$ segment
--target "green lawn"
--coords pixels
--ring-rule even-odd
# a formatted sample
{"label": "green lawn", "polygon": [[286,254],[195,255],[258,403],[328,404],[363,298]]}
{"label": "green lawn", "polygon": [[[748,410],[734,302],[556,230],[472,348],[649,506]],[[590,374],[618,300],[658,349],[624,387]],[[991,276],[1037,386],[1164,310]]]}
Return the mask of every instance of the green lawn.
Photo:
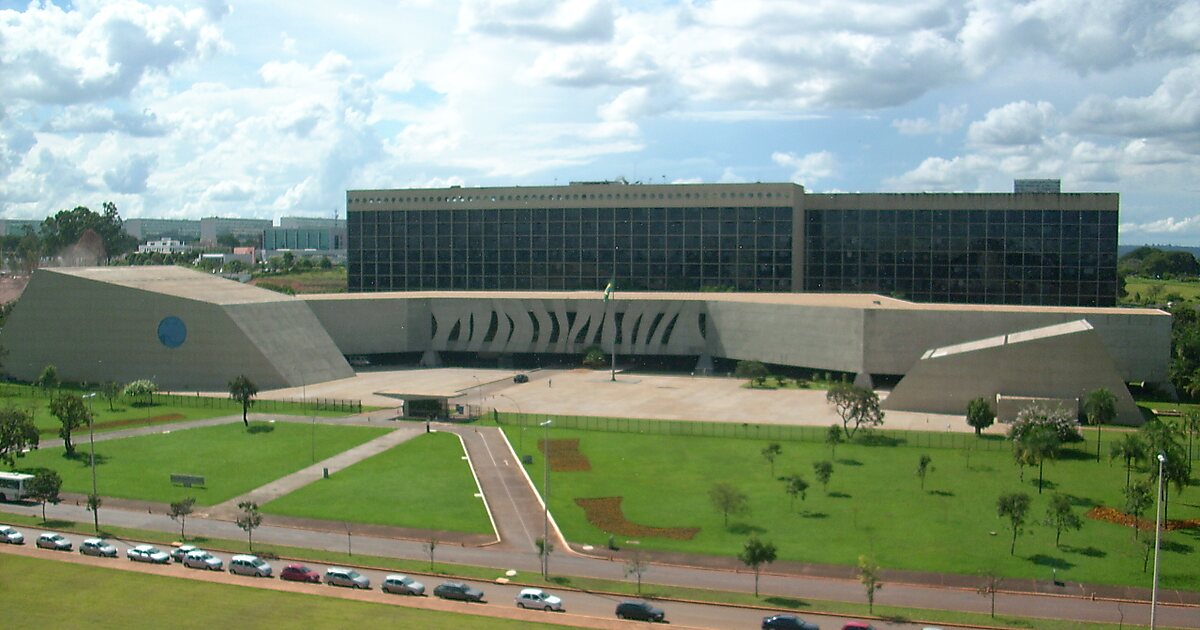
{"label": "green lawn", "polygon": [[[186,496],[196,496],[198,505],[212,505],[234,497],[310,465],[313,444],[319,461],[383,434],[387,428],[346,427],[285,422],[272,423],[252,422],[249,431],[239,423],[127,438],[96,443],[97,475],[100,495],[165,502],[174,501]],[[63,478],[63,491],[90,494],[91,481],[86,434],[80,442],[77,459],[66,459],[62,448],[40,449],[17,461],[18,471],[44,467],[57,470]],[[172,472],[205,476],[207,488],[186,488],[170,484],[169,476]]]}
{"label": "green lawn", "polygon": [[263,508],[266,513],[426,529],[478,533],[493,533],[482,499],[475,497],[478,490],[458,437],[450,433],[424,434],[336,473],[328,479],[317,482],[269,503]]}
{"label": "green lawn", "polygon": [[1200,300],[1200,282],[1187,282],[1176,280],[1163,280],[1132,276],[1128,276],[1126,280],[1126,291],[1127,297],[1122,299],[1122,303],[1135,304],[1148,301],[1159,303],[1167,301],[1169,295],[1177,294],[1185,300],[1192,301]]}
{"label": "green lawn", "polygon": [[[783,453],[775,463],[775,476],[799,472],[811,485],[806,498],[791,509],[783,484],[771,476],[769,464],[760,454],[767,441],[739,439],[628,434],[554,429],[552,439],[578,438],[580,451],[590,460],[591,472],[553,472],[551,502],[557,520],[571,541],[603,546],[609,535],[590,524],[574,499],[622,496],[624,515],[635,524],[660,527],[700,527],[699,533],[690,541],[643,537],[640,542],[644,548],[733,556],[752,533],[777,544],[780,559],[853,565],[860,554],[873,555],[883,567],[976,574],[992,571],[1009,576],[1049,579],[1056,568],[1060,579],[1150,587],[1150,574],[1142,571],[1141,547],[1132,541],[1132,529],[1086,519],[1082,530],[1063,533],[1062,547],[1055,549],[1053,529],[1041,525],[1050,496],[1055,490],[1070,495],[1080,514],[1094,504],[1120,505],[1125,476],[1123,467],[1084,459],[1081,451],[1071,451],[1073,458],[1047,464],[1045,474],[1049,489],[1039,497],[1036,486],[1037,471],[1026,469],[1023,483],[1008,451],[973,451],[968,468],[964,450],[899,446],[841,445],[827,494],[816,481],[811,463],[831,458],[827,445],[782,441]],[[1163,556],[1162,585],[1200,591],[1200,571],[1195,570],[1200,529],[1168,534]],[[996,514],[996,500],[1001,494],[1020,490],[1031,495],[1033,504],[1025,534],[1018,538],[1015,557],[1009,555],[1010,529]],[[727,528],[709,500],[708,491],[715,481],[727,481],[749,495],[750,514],[732,517]],[[1172,501],[1170,518],[1200,518],[1200,497],[1194,487]],[[924,492],[915,471],[922,453],[934,458]],[[542,479],[540,455],[528,469],[534,480]],[[506,428],[515,444],[520,429]]]}
{"label": "green lawn", "polygon": [[0,583],[4,583],[3,600],[12,603],[20,602],[19,610],[11,610],[5,615],[4,626],[12,630],[76,627],[130,629],[171,627],[205,630],[216,627],[259,628],[432,628],[550,628],[556,626],[339,599],[315,594],[281,592],[252,587],[210,583],[188,579],[128,572],[114,569],[69,564],[57,561],[5,555],[0,567]]}

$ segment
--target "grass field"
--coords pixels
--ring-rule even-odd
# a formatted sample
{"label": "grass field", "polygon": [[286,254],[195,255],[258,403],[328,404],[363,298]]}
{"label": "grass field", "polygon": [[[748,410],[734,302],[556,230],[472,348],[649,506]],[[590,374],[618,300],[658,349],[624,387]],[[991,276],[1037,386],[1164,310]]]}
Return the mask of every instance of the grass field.
{"label": "grass field", "polygon": [[285,515],[426,529],[478,533],[493,533],[482,499],[475,497],[478,490],[458,437],[450,433],[424,434],[336,473],[329,479],[317,482],[269,503],[263,508],[265,512]]}
{"label": "grass field", "polygon": [[[311,452],[314,442],[317,462],[385,433],[386,429],[334,426],[284,422],[273,423],[253,422],[249,431],[238,423],[98,442],[96,448],[98,486],[100,495],[165,502],[176,501],[186,496],[195,496],[199,505],[212,505],[239,495],[311,464]],[[57,470],[63,479],[63,491],[90,494],[91,481],[86,434],[74,459],[66,459],[62,448],[40,449],[17,461],[17,470],[26,471],[44,467]],[[170,484],[171,473],[201,475],[206,478],[206,487],[188,489]]]}
{"label": "grass field", "polygon": [[1134,276],[1126,277],[1126,291],[1127,297],[1122,299],[1122,303],[1139,304],[1138,296],[1142,301],[1163,302],[1167,301],[1167,295],[1176,294],[1188,301],[1200,301],[1200,282],[1185,282],[1177,280],[1161,280]]}
{"label": "grass field", "polygon": [[3,599],[11,603],[20,602],[20,609],[5,612],[4,626],[10,630],[76,627],[129,629],[162,627],[207,629],[216,627],[261,628],[429,628],[550,628],[555,626],[346,600],[312,594],[279,592],[252,587],[211,583],[181,578],[134,573],[118,570],[6,555],[0,566],[0,583],[4,583]]}
{"label": "grass field", "polygon": [[[1008,576],[1050,579],[1056,569],[1059,580],[1149,586],[1150,574],[1142,571],[1142,547],[1133,541],[1132,529],[1084,518],[1083,530],[1064,532],[1060,549],[1054,546],[1054,529],[1041,525],[1052,492],[1067,493],[1080,514],[1096,504],[1120,506],[1126,474],[1121,466],[1087,460],[1081,451],[1070,451],[1071,458],[1046,464],[1047,492],[1037,495],[1037,470],[1026,469],[1023,483],[1008,451],[974,451],[969,465],[964,450],[886,446],[840,445],[827,494],[813,476],[812,462],[831,459],[827,445],[783,441],[783,453],[775,462],[775,477],[761,453],[767,441],[628,434],[552,429],[551,439],[579,439],[579,451],[589,460],[591,472],[552,472],[551,508],[570,541],[603,546],[610,535],[589,523],[576,498],[622,497],[625,518],[639,525],[669,528],[699,527],[694,540],[645,537],[638,540],[643,548],[734,556],[752,533],[777,544],[780,559],[853,565],[860,554],[873,555],[883,567],[974,574],[992,571]],[[1162,585],[1200,591],[1200,571],[1195,570],[1200,529],[1169,533],[1164,544]],[[1033,503],[1025,533],[1017,539],[1016,556],[1009,556],[1010,529],[995,513],[998,496],[1018,490],[1032,495]],[[716,481],[728,481],[749,496],[750,514],[731,517],[728,528],[712,505],[707,492]],[[1195,487],[1172,499],[1170,518],[1200,518],[1200,495]],[[811,484],[806,499],[792,507],[777,476],[799,473]],[[922,453],[934,458],[924,491],[915,472]],[[542,459],[536,456],[529,475],[540,480]],[[516,442],[518,429],[508,428],[510,439]]]}
{"label": "grass field", "polygon": [[268,275],[256,275],[249,283],[254,284],[261,282],[278,286],[290,287],[296,294],[315,293],[343,293],[347,291],[347,272],[345,266],[340,266],[327,270],[314,269],[310,271]]}

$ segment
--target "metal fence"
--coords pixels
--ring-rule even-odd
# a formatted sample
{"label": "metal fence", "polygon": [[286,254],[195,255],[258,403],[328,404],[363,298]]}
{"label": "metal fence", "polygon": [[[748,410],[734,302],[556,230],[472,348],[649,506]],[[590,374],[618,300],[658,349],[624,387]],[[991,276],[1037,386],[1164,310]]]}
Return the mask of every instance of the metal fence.
{"label": "metal fence", "polygon": [[[362,413],[361,401],[356,400],[310,397],[302,399],[255,399],[251,409],[261,412],[282,412],[308,410]],[[178,394],[167,392],[158,392],[153,395],[153,403],[181,407],[241,410],[241,404],[228,397],[206,396],[198,394]],[[0,399],[7,397],[22,397],[48,399],[64,390],[12,383],[0,384]],[[126,402],[136,402],[119,395],[117,399]],[[103,397],[97,396],[95,403],[100,404]],[[83,393],[76,390],[68,390],[74,393]]]}

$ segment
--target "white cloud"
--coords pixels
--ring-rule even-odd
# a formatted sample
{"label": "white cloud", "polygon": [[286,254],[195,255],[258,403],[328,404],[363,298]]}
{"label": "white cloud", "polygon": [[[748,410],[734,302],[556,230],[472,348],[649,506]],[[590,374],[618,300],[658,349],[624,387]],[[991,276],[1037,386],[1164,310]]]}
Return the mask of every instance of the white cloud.
{"label": "white cloud", "polygon": [[1056,124],[1057,114],[1053,105],[1044,101],[1035,103],[1022,101],[1007,104],[988,112],[983,120],[970,124],[967,134],[969,143],[977,145],[1012,146],[1039,144],[1052,126]]}
{"label": "white cloud", "polygon": [[155,156],[136,154],[128,156],[114,167],[103,173],[103,180],[109,190],[117,193],[130,194],[138,194],[146,191],[147,181],[156,162]]}
{"label": "white cloud", "polygon": [[792,170],[789,179],[793,182],[808,186],[820,180],[832,177],[837,173],[838,165],[835,155],[828,151],[821,151],[798,156],[792,153],[776,152],[771,155],[772,161],[781,166]]}
{"label": "white cloud", "polygon": [[950,107],[939,103],[937,119],[932,120],[922,117],[911,119],[897,119],[892,122],[892,126],[903,135],[912,135],[935,134],[944,135],[958,130],[965,124],[968,108],[966,104]]}
{"label": "white cloud", "polygon": [[169,128],[152,112],[147,110],[141,112],[115,111],[111,108],[89,104],[65,107],[56,117],[48,121],[43,127],[44,131],[60,134],[99,133],[117,132],[137,137],[156,137],[165,135]]}
{"label": "white cloud", "polygon": [[1170,235],[1184,233],[1200,234],[1200,216],[1194,216],[1178,219],[1172,215],[1165,218],[1143,223],[1123,223],[1118,227],[1120,234],[1137,234]]}
{"label": "white cloud", "polygon": [[567,42],[609,39],[613,34],[614,8],[609,0],[466,0],[460,5],[459,18],[461,29],[496,36],[522,37],[540,40]]}
{"label": "white cloud", "polygon": [[1083,101],[1071,115],[1071,125],[1077,130],[1125,137],[1164,136],[1182,136],[1184,140],[1192,142],[1192,150],[1200,151],[1200,60],[1194,60],[1188,65],[1176,68],[1167,73],[1160,84],[1150,95],[1138,97],[1132,96],[1111,97],[1103,95],[1094,95]]}

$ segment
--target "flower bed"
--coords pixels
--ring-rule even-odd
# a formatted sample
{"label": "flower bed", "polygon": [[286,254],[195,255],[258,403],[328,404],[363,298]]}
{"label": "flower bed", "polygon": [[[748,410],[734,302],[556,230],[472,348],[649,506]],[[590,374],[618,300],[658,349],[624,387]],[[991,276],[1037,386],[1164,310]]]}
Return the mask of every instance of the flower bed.
{"label": "flower bed", "polygon": [[645,526],[630,522],[625,517],[621,508],[622,497],[604,497],[600,498],[578,498],[574,501],[584,509],[588,522],[603,531],[634,538],[657,537],[678,540],[691,540],[699,532],[699,528],[666,528]]}
{"label": "flower bed", "polygon": [[[1111,507],[1105,506],[1097,506],[1087,512],[1085,516],[1094,519],[1133,528],[1136,522],[1137,529],[1146,530],[1153,530],[1155,525],[1154,520],[1137,519],[1133,516]],[[1196,528],[1200,528],[1200,519],[1190,519],[1186,520],[1168,519],[1163,528],[1167,531],[1172,531]]]}
{"label": "flower bed", "polygon": [[[550,452],[549,462],[551,472],[589,472],[591,468],[590,461],[579,451],[579,438],[563,439],[550,440]],[[544,455],[546,451],[545,440],[538,440],[538,448]]]}

